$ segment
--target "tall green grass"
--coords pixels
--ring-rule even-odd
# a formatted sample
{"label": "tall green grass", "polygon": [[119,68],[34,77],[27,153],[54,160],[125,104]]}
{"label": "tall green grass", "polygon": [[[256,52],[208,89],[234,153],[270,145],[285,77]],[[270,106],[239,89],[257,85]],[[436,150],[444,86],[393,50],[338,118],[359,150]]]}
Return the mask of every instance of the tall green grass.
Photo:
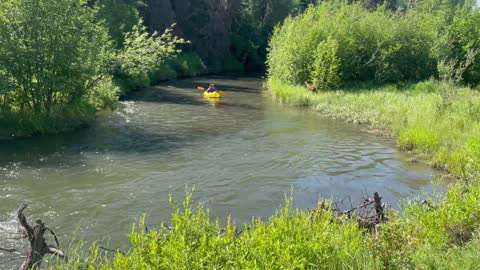
{"label": "tall green grass", "polygon": [[402,148],[413,152],[423,159],[429,161],[433,165],[447,170],[457,176],[465,178],[475,178],[480,170],[480,93],[467,87],[460,87],[432,80],[401,87],[389,85],[364,89],[328,91],[322,91],[317,94],[311,94],[302,86],[292,86],[275,79],[269,79],[268,84],[274,99],[284,104],[294,106],[306,106],[335,118],[357,123],[369,124],[371,127],[388,129],[397,140]]}
{"label": "tall green grass", "polygon": [[467,188],[458,184],[451,188],[442,202],[437,203],[432,200],[427,203],[411,201],[405,203],[403,216],[391,211],[387,222],[377,226],[373,233],[361,228],[355,220],[337,216],[331,209],[323,204],[315,210],[301,210],[292,208],[291,200],[266,222],[255,218],[243,227],[235,228],[229,218],[225,228],[221,228],[217,219],[210,217],[209,210],[202,207],[194,208],[191,204],[191,192],[187,197],[182,207],[174,206],[170,225],[162,224],[155,230],[146,230],[144,217],[132,230],[129,236],[131,247],[128,251],[113,253],[104,253],[95,245],[85,252],[79,248],[72,250],[69,262],[50,262],[51,269],[460,269],[475,269],[480,260],[477,255],[480,244],[479,232],[480,216],[480,186],[476,183]]}

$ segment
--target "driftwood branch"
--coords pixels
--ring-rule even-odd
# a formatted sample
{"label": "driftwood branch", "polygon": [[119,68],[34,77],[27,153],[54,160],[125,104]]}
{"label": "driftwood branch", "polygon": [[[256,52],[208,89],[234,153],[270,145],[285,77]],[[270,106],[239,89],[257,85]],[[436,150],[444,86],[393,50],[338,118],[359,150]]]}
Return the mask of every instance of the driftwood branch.
{"label": "driftwood branch", "polygon": [[28,223],[24,214],[23,213],[24,210],[27,206],[27,204],[23,203],[19,208],[17,212],[17,217],[19,221],[22,226],[26,231],[28,235],[29,239],[33,237],[33,234],[34,232],[32,228]]}
{"label": "driftwood branch", "polygon": [[362,203],[358,206],[353,206],[350,198],[348,196],[349,204],[349,209],[344,210],[343,204],[346,198],[339,202],[337,201],[323,201],[314,211],[319,209],[330,210],[334,212],[338,216],[346,216],[350,219],[357,221],[360,227],[365,228],[372,232],[376,230],[376,225],[385,221],[386,221],[385,211],[384,206],[381,202],[381,198],[377,192],[375,192],[373,198],[368,198],[364,199]]}
{"label": "driftwood branch", "polygon": [[[27,232],[28,237],[30,244],[26,258],[22,264],[19,269],[22,270],[39,269],[43,259],[46,254],[51,254],[59,257],[60,258],[66,259],[66,253],[59,248],[59,243],[57,238],[54,232],[46,226],[41,220],[37,220],[36,224],[33,228],[29,225],[25,216],[23,212],[27,206],[27,204],[22,204],[19,208],[17,212],[17,217],[19,221],[22,226]],[[44,235],[48,231],[53,235],[55,240],[56,246],[48,245],[46,242]]]}

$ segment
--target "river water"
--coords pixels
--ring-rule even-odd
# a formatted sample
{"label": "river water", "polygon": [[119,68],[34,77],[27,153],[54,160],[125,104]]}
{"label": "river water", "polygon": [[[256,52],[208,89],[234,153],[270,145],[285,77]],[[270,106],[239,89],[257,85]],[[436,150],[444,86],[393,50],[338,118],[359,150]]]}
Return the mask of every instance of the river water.
{"label": "river water", "polygon": [[[354,204],[360,202],[361,198],[378,191],[385,201],[397,208],[401,198],[419,196],[434,189],[433,181],[437,173],[424,164],[408,162],[408,155],[397,150],[393,141],[362,131],[365,127],[328,119],[308,110],[283,107],[272,102],[262,90],[262,81],[257,78],[233,78],[213,76],[166,83],[135,94],[123,101],[115,112],[104,115],[91,127],[70,133],[0,142],[0,247],[23,247],[19,241],[11,239],[19,229],[13,214],[22,202],[30,203],[26,213],[31,221],[40,218],[57,233],[62,243],[68,244],[73,237],[91,241],[99,239],[113,247],[125,245],[130,227],[143,213],[147,213],[147,225],[152,226],[168,220],[172,210],[168,203],[169,193],[178,201],[183,201],[185,189],[195,186],[194,204],[203,203],[223,222],[229,214],[237,225],[250,221],[252,216],[267,217],[276,211],[292,191],[295,206],[302,208],[314,207],[319,197],[342,199],[349,195]],[[218,102],[207,100],[194,88],[198,85],[205,85],[214,80],[218,89],[225,90],[225,96]]]}

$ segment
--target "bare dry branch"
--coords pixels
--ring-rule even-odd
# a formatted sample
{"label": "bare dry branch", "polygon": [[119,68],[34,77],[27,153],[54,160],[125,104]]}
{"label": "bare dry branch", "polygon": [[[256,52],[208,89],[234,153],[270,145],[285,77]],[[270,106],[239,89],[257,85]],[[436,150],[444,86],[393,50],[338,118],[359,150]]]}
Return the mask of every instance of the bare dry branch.
{"label": "bare dry branch", "polygon": [[23,213],[24,209],[29,205],[25,203],[22,203],[17,212],[17,216],[19,221],[23,228],[27,231],[29,239],[30,238],[32,238],[34,233],[32,228],[28,223],[24,214]]}

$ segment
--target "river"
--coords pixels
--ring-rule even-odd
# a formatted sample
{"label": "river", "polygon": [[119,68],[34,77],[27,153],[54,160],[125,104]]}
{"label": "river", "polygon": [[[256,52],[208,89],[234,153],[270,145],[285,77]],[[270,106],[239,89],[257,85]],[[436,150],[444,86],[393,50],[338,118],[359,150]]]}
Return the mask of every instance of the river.
{"label": "river", "polygon": [[[266,218],[283,204],[292,191],[294,206],[301,208],[314,208],[319,197],[342,199],[349,195],[354,204],[360,202],[361,198],[378,191],[386,202],[397,208],[401,199],[432,192],[434,179],[438,173],[421,163],[411,163],[407,154],[398,150],[392,140],[365,132],[365,127],[333,120],[308,110],[284,107],[274,103],[262,89],[262,79],[212,76],[167,83],[136,93],[121,103],[116,111],[102,115],[93,126],[65,134],[51,135],[0,142],[0,247],[17,247],[26,245],[10,238],[16,235],[18,225],[14,216],[17,208],[23,201],[30,204],[25,212],[30,221],[40,218],[55,231],[65,246],[73,237],[90,241],[99,240],[113,247],[119,247],[127,243],[126,234],[143,213],[147,213],[147,224],[152,227],[163,221],[168,222],[171,211],[168,201],[169,193],[178,201],[183,201],[185,190],[195,186],[193,205],[201,203],[210,208],[212,216],[218,216],[223,223],[229,214],[237,225],[249,222],[253,216]],[[219,101],[205,100],[195,86],[200,85],[207,86],[213,80],[218,89],[225,90],[225,96]]]}

